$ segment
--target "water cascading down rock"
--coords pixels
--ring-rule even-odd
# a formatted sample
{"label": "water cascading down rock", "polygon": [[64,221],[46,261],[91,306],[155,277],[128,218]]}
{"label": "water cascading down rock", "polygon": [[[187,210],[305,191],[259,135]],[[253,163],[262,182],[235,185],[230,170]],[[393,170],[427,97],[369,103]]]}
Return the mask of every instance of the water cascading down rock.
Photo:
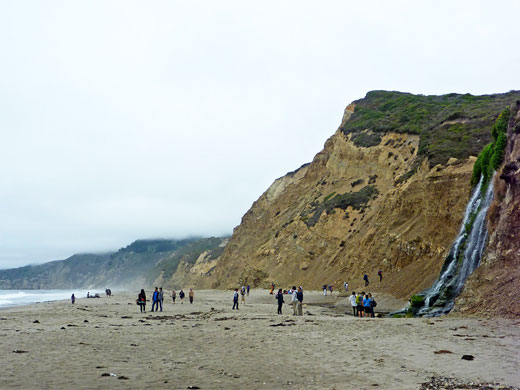
{"label": "water cascading down rock", "polygon": [[482,190],[484,180],[482,176],[475,189],[467,206],[459,233],[455,240],[445,261],[439,277],[432,287],[424,292],[424,305],[416,314],[426,316],[436,316],[448,313],[453,308],[455,299],[461,291],[467,278],[479,265],[486,243],[488,235],[486,220],[486,215],[493,198],[493,182],[491,178],[484,194]]}

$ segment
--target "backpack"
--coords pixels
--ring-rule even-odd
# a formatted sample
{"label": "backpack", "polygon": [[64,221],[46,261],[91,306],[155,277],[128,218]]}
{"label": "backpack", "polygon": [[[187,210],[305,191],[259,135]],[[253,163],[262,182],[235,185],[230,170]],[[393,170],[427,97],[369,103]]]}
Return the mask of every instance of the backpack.
{"label": "backpack", "polygon": [[374,300],[372,300],[372,307],[376,307],[377,306],[377,302]]}

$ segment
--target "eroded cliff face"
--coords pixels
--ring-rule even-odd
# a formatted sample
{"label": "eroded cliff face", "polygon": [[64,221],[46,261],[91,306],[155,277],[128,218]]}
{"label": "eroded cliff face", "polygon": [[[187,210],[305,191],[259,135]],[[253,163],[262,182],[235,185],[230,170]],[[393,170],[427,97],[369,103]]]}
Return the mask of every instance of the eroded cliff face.
{"label": "eroded cliff face", "polygon": [[[213,287],[227,288],[254,279],[263,286],[271,282],[283,287],[299,284],[309,289],[319,288],[324,284],[336,283],[337,288],[346,280],[354,290],[362,286],[362,277],[365,272],[370,276],[370,291],[388,292],[398,297],[406,297],[431,285],[438,275],[453,239],[459,229],[465,207],[470,195],[470,179],[474,158],[459,161],[452,159],[446,165],[430,168],[427,159],[418,164],[419,136],[386,132],[377,146],[357,147],[349,136],[338,130],[326,143],[324,149],[316,155],[312,163],[275,181],[244,216],[241,223],[235,230],[212,275]],[[349,119],[354,107],[350,105],[345,111],[343,123]],[[383,272],[383,282],[379,282],[376,274],[380,268]]]}
{"label": "eroded cliff face", "polygon": [[481,261],[481,265],[468,280],[463,292],[456,302],[455,310],[465,315],[494,316],[516,318],[520,317],[520,110],[520,101],[511,108],[512,113],[508,128],[507,137],[508,141],[503,164],[494,178],[495,198],[488,213],[490,238],[487,249]]}

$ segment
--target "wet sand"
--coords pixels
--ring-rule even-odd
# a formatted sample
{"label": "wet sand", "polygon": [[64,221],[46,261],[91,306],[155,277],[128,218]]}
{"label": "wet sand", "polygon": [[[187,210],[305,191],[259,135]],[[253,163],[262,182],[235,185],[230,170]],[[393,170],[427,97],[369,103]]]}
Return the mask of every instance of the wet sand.
{"label": "wet sand", "polygon": [[[471,319],[445,317],[429,319],[354,318],[344,296],[323,297],[321,292],[305,292],[304,317],[293,317],[290,305],[284,305],[284,315],[278,316],[275,299],[264,290],[254,290],[239,311],[232,311],[232,291],[196,291],[194,304],[165,301],[163,312],[150,313],[151,303],[147,304],[147,313],[140,313],[135,301],[137,293],[116,293],[112,298],[78,299],[75,305],[65,302],[46,303],[0,310],[1,369],[0,389],[144,388],[177,389],[197,388],[211,389],[418,389],[433,376],[453,377],[466,382],[491,382],[509,386],[520,386],[520,321]],[[379,311],[391,311],[399,308],[402,302],[377,296]],[[462,355],[472,355],[475,360],[463,360]]]}

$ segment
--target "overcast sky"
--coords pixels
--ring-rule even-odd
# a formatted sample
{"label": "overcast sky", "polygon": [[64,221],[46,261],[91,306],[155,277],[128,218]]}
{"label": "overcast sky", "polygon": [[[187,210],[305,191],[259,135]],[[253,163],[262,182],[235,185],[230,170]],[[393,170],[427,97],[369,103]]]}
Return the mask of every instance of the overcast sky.
{"label": "overcast sky", "polygon": [[519,75],[520,53],[518,49],[520,2],[514,1],[379,1],[261,1],[0,1],[0,269],[64,258],[78,252],[116,250],[139,238],[229,235],[245,213],[275,179],[311,160],[339,125],[345,105],[376,88],[426,94],[461,93],[483,94],[520,89]]}

